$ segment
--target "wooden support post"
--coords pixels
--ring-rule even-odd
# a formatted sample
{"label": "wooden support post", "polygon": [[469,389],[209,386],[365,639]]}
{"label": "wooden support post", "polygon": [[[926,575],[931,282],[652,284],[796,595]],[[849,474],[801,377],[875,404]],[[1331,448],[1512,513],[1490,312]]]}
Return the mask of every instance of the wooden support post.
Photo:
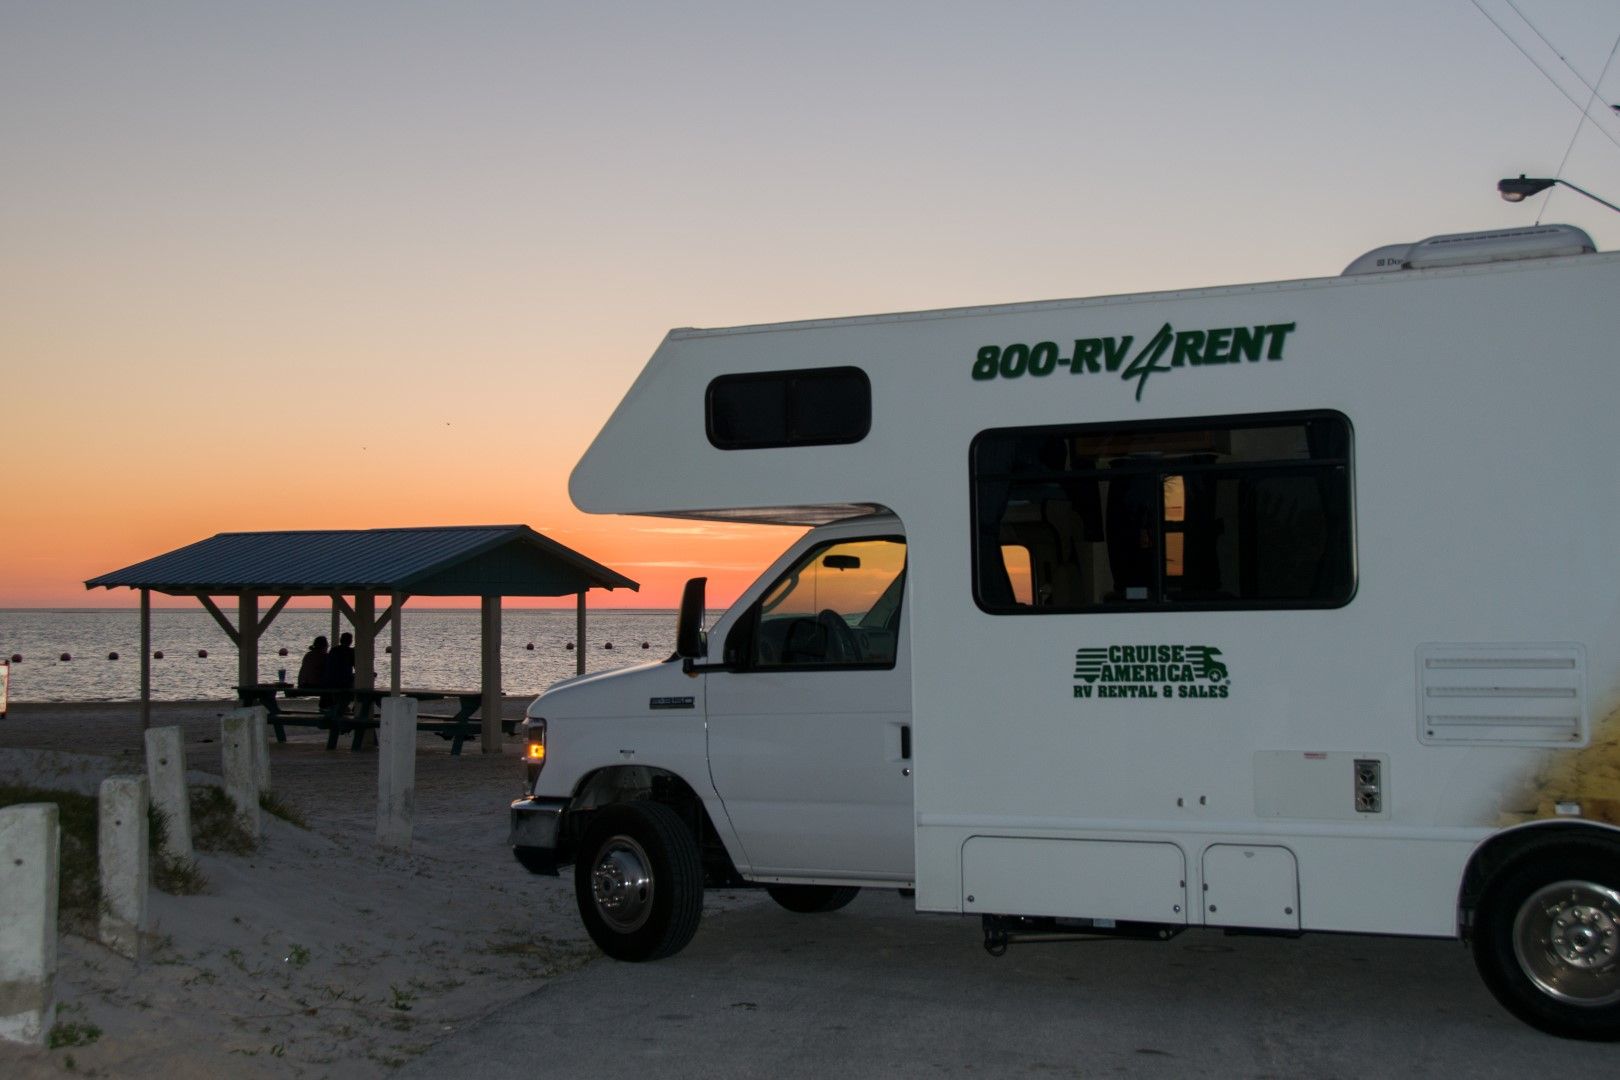
{"label": "wooden support post", "polygon": [[501,596],[486,596],[482,598],[481,625],[482,660],[481,665],[481,748],[484,753],[495,753],[500,751],[501,725]]}
{"label": "wooden support post", "polygon": [[237,629],[214,602],[211,596],[203,594],[196,594],[196,598],[199,602],[208,612],[233,644],[239,646],[240,642],[240,636]]}
{"label": "wooden support post", "polygon": [[141,652],[140,681],[141,704],[140,711],[142,732],[151,729],[151,671],[152,653],[150,624],[151,618],[150,589],[142,587],[140,591],[141,624],[140,629]]}
{"label": "wooden support post", "polygon": [[259,636],[260,628],[258,609],[258,594],[244,591],[239,597],[238,625],[238,685],[251,686],[258,683]]}
{"label": "wooden support post", "polygon": [[355,687],[361,689],[372,689],[375,685],[375,639],[376,633],[375,596],[369,592],[355,595],[354,612],[355,634]]}
{"label": "wooden support post", "polygon": [[576,626],[576,641],[575,645],[576,659],[576,675],[584,675],[586,668],[585,652],[586,626],[586,590],[582,589],[577,595]]}
{"label": "wooden support post", "polygon": [[390,610],[391,621],[391,652],[390,693],[397,696],[401,688],[402,610],[405,599],[405,595],[397,591],[392,594]]}
{"label": "wooden support post", "polygon": [[337,645],[341,629],[341,619],[340,596],[332,595],[331,630],[329,640],[329,647]]}
{"label": "wooden support post", "polygon": [[282,594],[274,602],[271,607],[260,619],[258,623],[258,631],[261,638],[277,616],[288,604],[292,597],[292,594]]}

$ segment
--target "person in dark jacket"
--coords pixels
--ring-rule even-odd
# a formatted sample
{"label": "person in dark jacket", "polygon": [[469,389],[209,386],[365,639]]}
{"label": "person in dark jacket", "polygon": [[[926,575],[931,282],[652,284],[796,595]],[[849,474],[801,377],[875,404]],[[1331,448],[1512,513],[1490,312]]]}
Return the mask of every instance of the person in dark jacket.
{"label": "person in dark jacket", "polygon": [[302,658],[296,680],[296,686],[300,689],[316,688],[324,685],[325,667],[328,656],[328,642],[325,636],[315,636],[310,648]]}
{"label": "person in dark jacket", "polygon": [[353,635],[347,631],[340,635],[338,645],[330,649],[326,656],[321,687],[328,688],[348,689],[353,688],[355,681],[355,654],[352,645]]}

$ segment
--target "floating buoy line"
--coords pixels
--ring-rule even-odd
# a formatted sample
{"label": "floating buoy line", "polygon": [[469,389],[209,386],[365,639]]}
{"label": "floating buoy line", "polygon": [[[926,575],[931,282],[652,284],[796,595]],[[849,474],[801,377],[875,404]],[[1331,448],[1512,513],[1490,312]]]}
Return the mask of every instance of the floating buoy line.
{"label": "floating buoy line", "polygon": [[[14,665],[23,663],[25,658],[22,653],[12,653],[9,658],[10,663]],[[65,663],[72,662],[74,655],[66,650],[59,654],[59,662]],[[109,662],[121,660],[121,654],[117,651],[111,651],[106,655]],[[151,655],[153,660],[163,660],[165,656],[164,650],[154,650]],[[577,648],[574,641],[566,641],[563,646],[564,650],[571,652]],[[205,649],[198,649],[196,655],[200,659],[209,659],[209,651]],[[287,657],[291,654],[287,647],[280,647],[276,654],[281,657]],[[525,651],[536,652],[536,645],[532,640],[524,645]],[[610,651],[615,648],[614,644],[610,641],[602,644],[601,648],[605,651]],[[650,642],[644,641],[640,643],[641,650],[650,650]],[[391,643],[384,648],[384,654],[392,654],[393,649]]]}

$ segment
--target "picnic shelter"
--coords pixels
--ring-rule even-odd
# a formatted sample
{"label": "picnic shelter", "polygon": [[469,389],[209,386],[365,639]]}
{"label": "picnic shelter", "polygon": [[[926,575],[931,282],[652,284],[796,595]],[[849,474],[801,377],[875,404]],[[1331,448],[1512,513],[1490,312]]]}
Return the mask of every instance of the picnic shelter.
{"label": "picnic shelter", "polygon": [[[411,597],[479,597],[481,601],[481,741],[485,753],[499,750],[501,705],[501,600],[508,596],[545,597],[576,595],[576,670],[583,674],[587,593],[595,588],[640,590],[638,583],[523,525],[470,526],[223,533],[86,581],[86,589],[128,587],[140,591],[141,645],[141,719],[143,729],[150,725],[151,664],[150,595],[193,596],[209,612],[238,649],[238,684],[258,684],[260,637],[294,597],[320,597],[331,600],[334,646],[344,618],[353,627],[357,689],[373,689],[377,638],[384,629],[391,629],[390,690],[399,692],[402,657],[401,612]],[[235,598],[235,622],[216,600]]]}

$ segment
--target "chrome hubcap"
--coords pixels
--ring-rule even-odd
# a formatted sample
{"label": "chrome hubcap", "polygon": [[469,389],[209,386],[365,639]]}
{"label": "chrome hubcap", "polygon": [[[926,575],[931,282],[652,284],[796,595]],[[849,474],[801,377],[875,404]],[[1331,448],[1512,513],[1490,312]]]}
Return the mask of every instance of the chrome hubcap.
{"label": "chrome hubcap", "polygon": [[596,909],[606,923],[616,931],[622,933],[632,932],[644,925],[650,913],[654,891],[654,882],[646,852],[633,838],[617,834],[603,845],[591,874],[591,886]]}
{"label": "chrome hubcap", "polygon": [[1548,885],[1529,897],[1520,910],[1514,924],[1514,952],[1522,970],[1545,993],[1561,1001],[1584,1006],[1601,1006],[1620,1000],[1620,892],[1592,882],[1569,880]]}

